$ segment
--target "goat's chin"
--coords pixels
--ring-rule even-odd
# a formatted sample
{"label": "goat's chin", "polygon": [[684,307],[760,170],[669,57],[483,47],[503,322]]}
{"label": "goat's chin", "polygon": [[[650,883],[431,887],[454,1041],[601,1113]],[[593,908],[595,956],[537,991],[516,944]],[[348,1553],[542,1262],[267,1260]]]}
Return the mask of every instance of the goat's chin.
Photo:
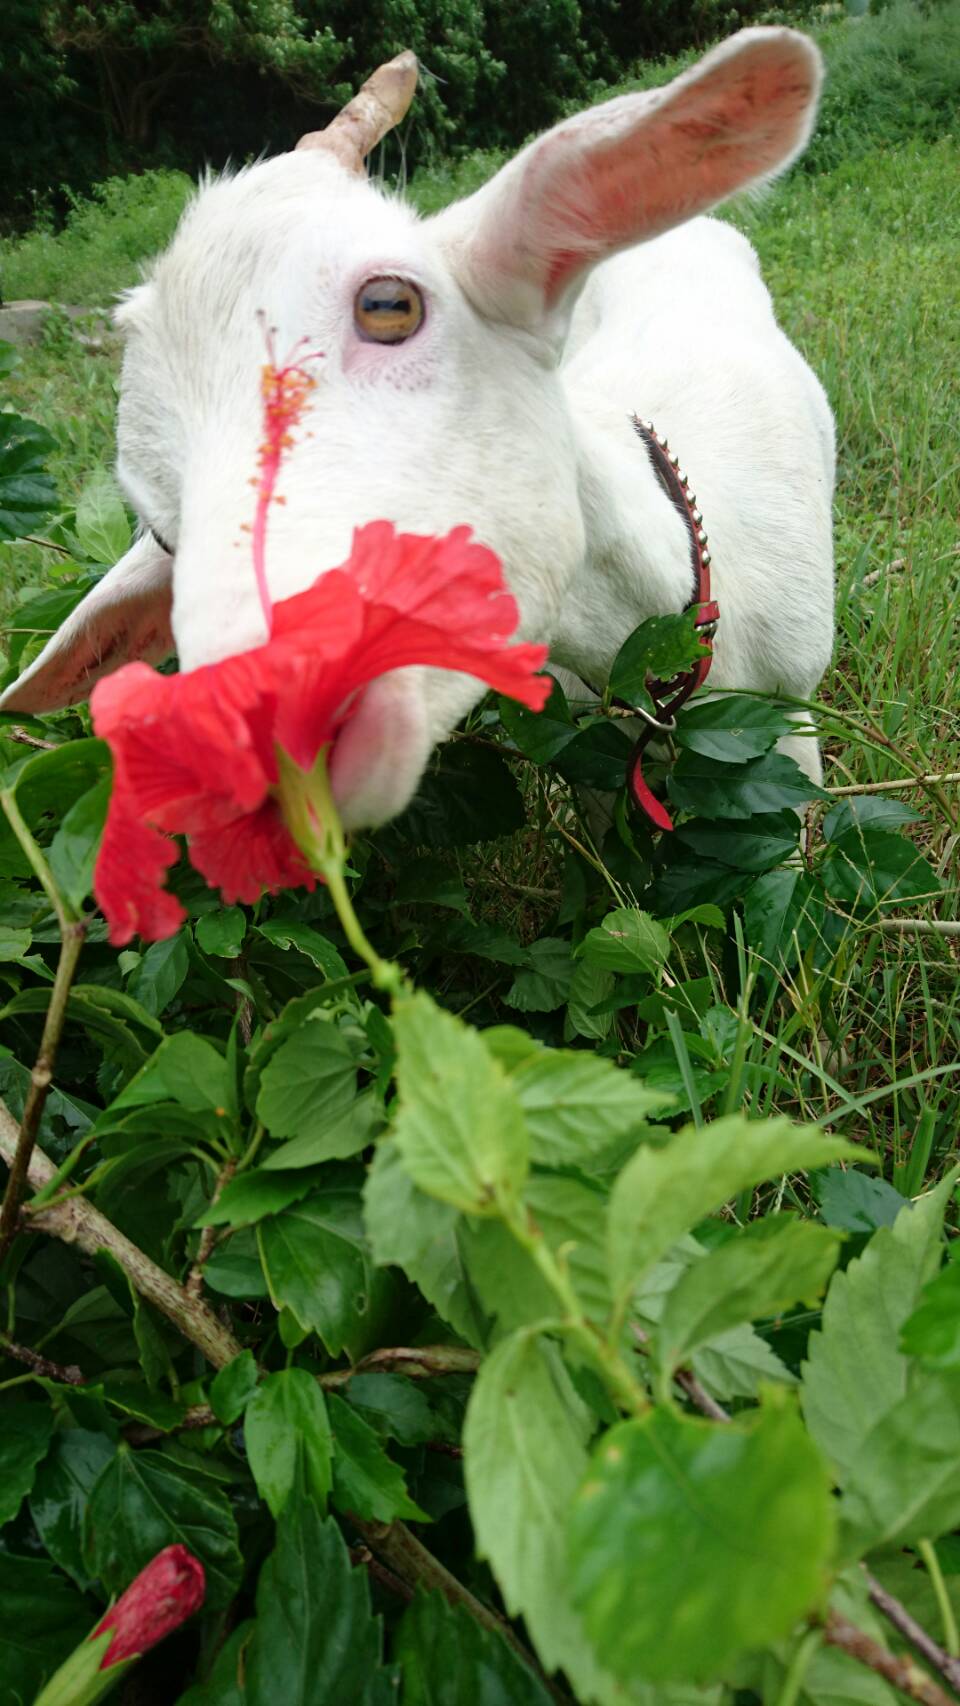
{"label": "goat's chin", "polygon": [[419,671],[400,670],[377,679],[366,689],[354,713],[338,737],[332,754],[330,769],[332,789],[346,829],[375,828],[401,812],[412,797],[429,758],[431,743]]}

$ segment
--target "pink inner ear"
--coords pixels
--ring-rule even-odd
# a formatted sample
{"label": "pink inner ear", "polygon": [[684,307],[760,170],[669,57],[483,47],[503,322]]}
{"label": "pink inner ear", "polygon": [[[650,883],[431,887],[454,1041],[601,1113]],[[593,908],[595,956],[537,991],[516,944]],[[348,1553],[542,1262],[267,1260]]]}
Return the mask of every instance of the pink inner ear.
{"label": "pink inner ear", "polygon": [[575,155],[563,145],[563,132],[537,209],[549,227],[570,237],[551,252],[544,291],[552,305],[584,265],[629,244],[655,236],[712,207],[737,190],[760,179],[787,161],[804,139],[818,82],[816,57],[794,39],[759,39],[705,66],[639,104],[633,122],[624,121],[619,135],[601,134],[591,144],[591,125],[585,123]]}

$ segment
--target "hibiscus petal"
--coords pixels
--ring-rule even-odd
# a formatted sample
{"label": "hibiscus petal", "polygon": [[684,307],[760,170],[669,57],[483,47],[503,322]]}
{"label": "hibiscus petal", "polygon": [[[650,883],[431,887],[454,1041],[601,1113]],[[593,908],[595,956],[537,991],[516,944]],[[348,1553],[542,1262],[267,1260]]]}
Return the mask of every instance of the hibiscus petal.
{"label": "hibiscus petal", "polygon": [[265,890],[274,893],[283,888],[303,887],[314,889],[316,879],[287,830],[275,800],[270,798],[255,812],[227,828],[211,830],[191,837],[188,850],[191,862],[210,884],[220,890],[225,902],[253,904]]}
{"label": "hibiscus petal", "polygon": [[166,870],[180,858],[177,844],[141,821],[116,783],[95,868],[94,895],[108,922],[111,944],[123,948],[136,934],[151,942],[169,937],[179,929],[186,915],[179,901],[163,889]]}

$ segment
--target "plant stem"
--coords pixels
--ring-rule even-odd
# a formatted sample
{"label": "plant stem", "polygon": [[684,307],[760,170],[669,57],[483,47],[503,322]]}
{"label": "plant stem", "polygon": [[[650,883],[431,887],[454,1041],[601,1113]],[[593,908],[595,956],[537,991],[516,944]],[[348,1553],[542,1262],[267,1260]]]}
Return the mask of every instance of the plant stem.
{"label": "plant stem", "polygon": [[403,972],[395,963],[381,959],[363,931],[356,914],[343,874],[342,864],[326,858],[318,867],[324,876],[343,931],[355,953],[369,966],[374,986],[395,995],[401,992],[404,982]]}
{"label": "plant stem", "polygon": [[404,1523],[397,1521],[391,1524],[364,1520],[350,1512],[349,1521],[363,1537],[369,1547],[385,1561],[402,1581],[414,1588],[419,1584],[440,1591],[451,1605],[464,1607],[481,1626],[498,1634],[511,1646],[525,1664],[542,1682],[554,1700],[568,1706],[569,1696],[550,1680],[540,1668],[532,1654],[522,1644],[507,1621],[479,1600],[428,1551]]}
{"label": "plant stem", "polygon": [[867,795],[906,790],[914,787],[960,783],[960,772],[948,773],[925,774],[921,777],[915,775],[891,780],[828,787],[824,790],[832,797]]}
{"label": "plant stem", "polygon": [[[956,1620],[934,1545],[931,1541],[923,1539],[918,1542],[918,1550],[929,1575],[937,1600],[943,1625],[944,1645],[948,1654],[956,1660],[960,1654],[960,1645]],[[957,1668],[958,1681],[960,1679],[960,1664]]]}
{"label": "plant stem", "polygon": [[814,1653],[823,1642],[823,1631],[817,1628],[807,1630],[797,1643],[783,1682],[776,1706],[795,1706],[800,1693],[806,1672]]}
{"label": "plant stem", "polygon": [[80,1386],[85,1383],[86,1378],[78,1365],[61,1365],[54,1362],[28,1347],[17,1344],[4,1334],[0,1334],[0,1357],[5,1356],[31,1369],[35,1375],[65,1384]]}
{"label": "plant stem", "polygon": [[823,1628],[824,1639],[882,1677],[893,1686],[924,1706],[955,1706],[955,1702],[911,1658],[892,1654],[871,1636],[832,1610],[827,1615]]}
{"label": "plant stem", "polygon": [[[215,1368],[221,1368],[239,1354],[242,1347],[202,1301],[191,1297],[175,1280],[149,1258],[81,1195],[65,1202],[57,1201],[30,1216],[30,1228],[57,1237],[88,1255],[105,1248],[122,1266],[136,1290],[157,1308],[195,1345]],[[18,1127],[0,1099],[0,1158],[11,1167],[17,1151]],[[51,1179],[55,1170],[50,1158],[36,1146],[27,1172],[30,1185],[39,1189]]]}
{"label": "plant stem", "polygon": [[51,1083],[58,1046],[66,1015],[68,997],[86,932],[86,923],[78,920],[62,924],[62,939],[55,980],[44,1023],[39,1051],[32,1072],[17,1143],[0,1211],[0,1261],[2,1261],[16,1233],[18,1217],[41,1118]]}
{"label": "plant stem", "polygon": [[[202,1294],[204,1267],[219,1240],[223,1235],[223,1229],[213,1226],[207,1226],[202,1229],[196,1257],[184,1286],[185,1293],[192,1298],[199,1298]],[[231,1181],[237,1169],[237,1161],[230,1157],[225,1163],[217,1177],[210,1205],[211,1208],[216,1204],[223,1190]]]}
{"label": "plant stem", "polygon": [[348,1368],[333,1370],[318,1377],[318,1382],[324,1389],[333,1389],[347,1384],[355,1375],[383,1370],[397,1370],[412,1379],[423,1379],[438,1375],[477,1372],[481,1362],[481,1354],[466,1347],[441,1345],[414,1347],[382,1347],[370,1353]]}
{"label": "plant stem", "polygon": [[612,1342],[603,1336],[584,1315],[579,1300],[564,1268],[551,1251],[542,1233],[528,1222],[521,1207],[503,1214],[504,1223],[530,1256],[563,1310],[562,1324],[569,1337],[575,1341],[599,1374],[615,1401],[630,1413],[640,1415],[650,1409],[648,1395]]}

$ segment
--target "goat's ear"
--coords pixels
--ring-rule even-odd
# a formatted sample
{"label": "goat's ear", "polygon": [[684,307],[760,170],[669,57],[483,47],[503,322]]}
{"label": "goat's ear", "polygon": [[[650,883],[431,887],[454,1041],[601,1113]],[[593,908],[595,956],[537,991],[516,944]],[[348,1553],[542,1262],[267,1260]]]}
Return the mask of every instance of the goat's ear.
{"label": "goat's ear", "polygon": [[529,326],[562,302],[588,266],[626,246],[657,235],[710,208],[743,187],[755,185],[789,164],[804,147],[812,128],[822,76],[821,56],[809,38],[785,28],[752,28],[738,33],[664,88],[619,97],[566,121],[532,143],[478,193],[439,216],[435,227],[469,296],[489,315]]}
{"label": "goat's ear", "polygon": [[132,659],[158,662],[175,649],[171,627],[172,583],[172,558],[150,536],[139,540],[80,603],[24,673],[0,697],[0,710],[40,714],[86,699],[96,681]]}

